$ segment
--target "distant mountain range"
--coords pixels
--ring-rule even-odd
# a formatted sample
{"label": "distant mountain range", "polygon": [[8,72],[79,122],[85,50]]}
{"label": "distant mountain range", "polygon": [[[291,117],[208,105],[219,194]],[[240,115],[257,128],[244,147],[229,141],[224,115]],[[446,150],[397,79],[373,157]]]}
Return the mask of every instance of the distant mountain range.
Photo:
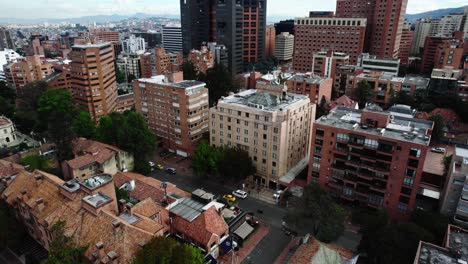
{"label": "distant mountain range", "polygon": [[0,18],[0,24],[34,24],[47,22],[50,23],[54,23],[67,22],[81,24],[93,23],[94,22],[99,23],[116,22],[132,18],[137,18],[141,19],[150,18],[156,18],[154,17],[162,18],[179,19],[180,17],[179,15],[165,14],[153,14],[137,13],[133,15],[119,15],[115,14],[111,15],[104,15],[88,16],[72,18],[41,18],[33,19],[11,18]]}
{"label": "distant mountain range", "polygon": [[409,22],[415,22],[417,19],[430,17],[435,18],[439,18],[445,15],[447,15],[451,13],[458,13],[463,12],[465,8],[468,8],[468,5],[462,7],[456,8],[440,9],[421,13],[415,14],[407,14],[406,17]]}

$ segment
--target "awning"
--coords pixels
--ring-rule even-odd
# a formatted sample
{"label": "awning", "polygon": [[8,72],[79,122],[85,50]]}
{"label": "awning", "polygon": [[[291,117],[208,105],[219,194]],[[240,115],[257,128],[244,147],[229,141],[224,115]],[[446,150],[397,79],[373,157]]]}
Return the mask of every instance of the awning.
{"label": "awning", "polygon": [[246,222],[244,222],[239,228],[234,231],[234,235],[235,234],[241,238],[242,239],[244,239],[255,229]]}

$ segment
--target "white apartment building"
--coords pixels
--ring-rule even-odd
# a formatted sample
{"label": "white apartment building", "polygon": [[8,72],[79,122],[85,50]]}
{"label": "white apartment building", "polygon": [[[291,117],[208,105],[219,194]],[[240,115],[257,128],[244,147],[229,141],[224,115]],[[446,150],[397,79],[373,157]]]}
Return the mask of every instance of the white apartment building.
{"label": "white apartment building", "polygon": [[5,75],[3,70],[3,66],[15,61],[22,57],[18,53],[11,49],[3,49],[5,50],[0,50],[0,80],[5,80]]}
{"label": "white apartment building", "polygon": [[288,93],[286,86],[275,84],[257,84],[257,90],[248,90],[220,99],[217,105],[210,109],[210,143],[214,146],[238,147],[247,151],[252,159],[253,163],[256,168],[256,183],[271,188],[277,188],[281,185],[286,186],[306,167],[308,162],[312,125],[315,118],[316,105],[311,103],[308,96]]}
{"label": "white apartment building", "polygon": [[123,41],[122,42],[122,51],[128,54],[136,53],[140,52],[144,52],[146,48],[146,46],[144,38],[139,37],[135,37],[135,35],[132,35],[129,37],[130,38]]}
{"label": "white apartment building", "polygon": [[288,61],[292,60],[293,56],[294,48],[294,35],[292,35],[287,32],[283,32],[276,36],[275,42],[275,46],[274,55],[279,61]]}

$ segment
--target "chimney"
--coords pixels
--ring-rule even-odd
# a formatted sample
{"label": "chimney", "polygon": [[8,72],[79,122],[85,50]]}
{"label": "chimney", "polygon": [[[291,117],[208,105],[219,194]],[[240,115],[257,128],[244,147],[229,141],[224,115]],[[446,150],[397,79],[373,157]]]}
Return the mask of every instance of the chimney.
{"label": "chimney", "polygon": [[100,241],[95,244],[95,245],[98,251],[98,257],[99,259],[103,259],[106,255],[104,249],[104,245],[102,241]]}
{"label": "chimney", "polygon": [[125,199],[120,199],[118,202],[120,213],[126,212],[126,203]]}
{"label": "chimney", "polygon": [[133,204],[131,203],[126,203],[125,206],[128,212],[128,214],[132,214],[132,212]]}
{"label": "chimney", "polygon": [[120,229],[120,225],[121,225],[120,221],[116,219],[116,221],[115,219],[112,223],[114,230],[114,231],[118,231]]}
{"label": "chimney", "polygon": [[36,186],[40,185],[41,184],[43,179],[43,175],[42,174],[38,174],[34,176],[36,184]]}
{"label": "chimney", "polygon": [[43,198],[40,198],[36,200],[36,203],[38,211],[41,212],[44,210],[45,206]]}
{"label": "chimney", "polygon": [[107,253],[107,256],[110,260],[109,264],[110,263],[117,263],[118,254],[114,251],[111,251]]}
{"label": "chimney", "polygon": [[25,189],[21,189],[20,191],[21,197],[24,201],[25,200],[28,198],[27,195],[27,191]]}

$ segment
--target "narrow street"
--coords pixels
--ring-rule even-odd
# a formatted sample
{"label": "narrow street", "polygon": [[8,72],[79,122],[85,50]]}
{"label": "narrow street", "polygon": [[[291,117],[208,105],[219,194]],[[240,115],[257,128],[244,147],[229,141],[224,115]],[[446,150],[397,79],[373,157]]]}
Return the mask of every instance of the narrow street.
{"label": "narrow street", "polygon": [[[248,212],[254,212],[256,216],[265,221],[270,227],[270,231],[243,262],[244,263],[268,264],[273,263],[287,245],[291,239],[291,237],[286,235],[281,229],[282,219],[286,213],[286,209],[249,197],[245,199],[239,199],[238,202],[239,207]],[[162,181],[167,181],[177,185],[180,188],[190,192],[196,189],[201,188],[214,194],[219,196],[230,193],[234,190],[226,186],[215,182],[205,181],[201,181],[193,177],[180,175],[178,172],[176,175],[169,174],[164,171],[156,170],[147,175]],[[262,214],[257,213],[257,209],[263,210]]]}

